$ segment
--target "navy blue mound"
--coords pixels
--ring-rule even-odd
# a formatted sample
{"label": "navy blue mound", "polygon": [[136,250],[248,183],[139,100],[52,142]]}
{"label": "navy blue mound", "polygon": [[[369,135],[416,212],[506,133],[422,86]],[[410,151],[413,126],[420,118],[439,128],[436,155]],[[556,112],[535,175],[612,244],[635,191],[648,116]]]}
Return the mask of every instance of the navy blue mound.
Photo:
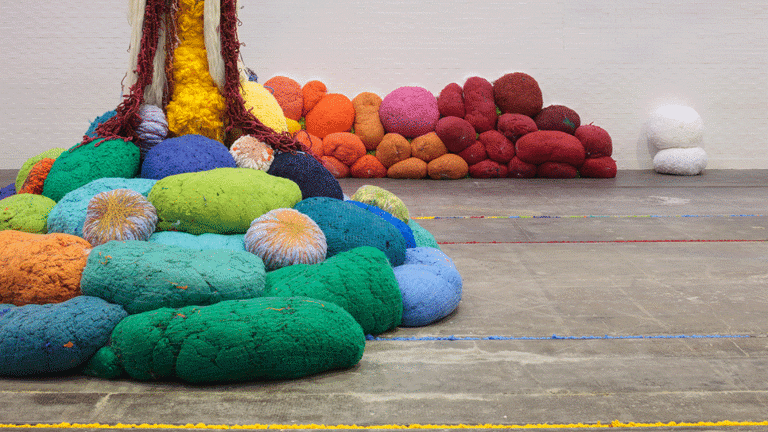
{"label": "navy blue mound", "polygon": [[61,372],[77,367],[85,362],[107,343],[114,328],[127,314],[121,306],[111,304],[98,298],[85,296],[79,296],[65,302],[56,304],[15,306],[5,304],[0,306],[0,376],[20,376]]}
{"label": "navy blue mound", "polygon": [[159,180],[168,176],[184,173],[205,171],[222,167],[237,168],[235,160],[224,145],[217,141],[200,135],[191,134],[164,140],[148,151],[142,165],[141,172],[142,178]]}
{"label": "navy blue mound", "polygon": [[390,213],[378,207],[370,205],[358,201],[350,200],[348,202],[371,212],[381,217],[388,222],[394,225],[402,234],[406,242],[406,248],[414,248],[417,246],[413,232],[410,226],[401,220],[395,217]]}
{"label": "navy blue mound", "polygon": [[323,165],[310,155],[299,151],[295,155],[287,152],[277,152],[271,165],[267,173],[271,175],[285,178],[297,183],[302,193],[303,199],[314,197],[327,197],[339,199],[343,199],[343,193],[340,185],[337,180]]}
{"label": "navy blue mound", "polygon": [[15,184],[16,183],[12,183],[0,189],[0,200],[1,200],[8,197],[13,195],[16,193]]}
{"label": "navy blue mound", "polygon": [[315,197],[302,200],[294,206],[294,209],[308,216],[315,221],[324,233],[327,243],[327,258],[331,257],[338,253],[347,251],[356,247],[369,246],[379,249],[385,254],[393,266],[401,265],[405,260],[406,247],[404,237],[393,225],[382,218],[349,202],[325,197]]}

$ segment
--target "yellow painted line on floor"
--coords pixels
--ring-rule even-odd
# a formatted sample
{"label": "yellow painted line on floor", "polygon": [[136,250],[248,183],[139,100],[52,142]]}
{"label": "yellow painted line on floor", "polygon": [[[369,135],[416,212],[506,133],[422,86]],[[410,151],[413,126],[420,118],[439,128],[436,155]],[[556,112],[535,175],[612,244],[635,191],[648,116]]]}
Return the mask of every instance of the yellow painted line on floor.
{"label": "yellow painted line on floor", "polygon": [[653,423],[627,422],[615,421],[608,423],[599,422],[592,424],[577,423],[563,424],[527,424],[523,425],[487,424],[420,424],[400,425],[394,424],[359,426],[355,425],[281,424],[227,425],[187,424],[183,425],[161,424],[104,424],[94,423],[90,424],[80,423],[30,424],[0,424],[0,428],[37,429],[51,428],[58,429],[180,429],[205,430],[270,430],[281,429],[304,430],[392,430],[463,429],[468,430],[479,429],[532,429],[537,430],[560,429],[584,429],[617,428],[638,429],[708,427],[716,428],[733,427],[768,426],[768,420],[762,421],[730,421],[726,420],[714,422],[703,421],[697,422],[659,422]]}

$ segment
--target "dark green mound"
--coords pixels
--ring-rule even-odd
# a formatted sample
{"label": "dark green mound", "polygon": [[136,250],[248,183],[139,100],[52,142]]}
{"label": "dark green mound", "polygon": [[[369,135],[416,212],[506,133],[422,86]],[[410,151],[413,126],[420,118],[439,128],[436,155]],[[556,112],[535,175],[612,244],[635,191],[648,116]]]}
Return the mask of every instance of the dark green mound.
{"label": "dark green mound", "polygon": [[118,324],[112,334],[110,343],[95,355],[86,369],[86,373],[106,378],[115,378],[121,374],[121,368],[133,378],[141,380],[176,378],[191,382],[243,381],[265,379],[293,379],[330,370],[351,367],[357,364],[363,355],[366,337],[353,317],[333,303],[302,297],[284,298],[266,297],[256,299],[227,301],[204,307],[193,306],[177,309],[164,308],[130,316]]}
{"label": "dark green mound", "polygon": [[46,179],[42,195],[46,196],[57,202],[67,193],[83,186],[94,180],[102,178],[133,178],[138,174],[140,165],[140,149],[132,143],[118,139],[116,140],[100,140],[65,151],[55,161]]}
{"label": "dark green mound", "polygon": [[289,266],[268,273],[264,296],[305,296],[332,302],[342,307],[350,313],[362,327],[366,334],[379,334],[396,327],[401,323],[403,308],[402,298],[395,275],[384,253],[372,247],[360,247],[339,254],[321,263],[311,265],[301,264]]}

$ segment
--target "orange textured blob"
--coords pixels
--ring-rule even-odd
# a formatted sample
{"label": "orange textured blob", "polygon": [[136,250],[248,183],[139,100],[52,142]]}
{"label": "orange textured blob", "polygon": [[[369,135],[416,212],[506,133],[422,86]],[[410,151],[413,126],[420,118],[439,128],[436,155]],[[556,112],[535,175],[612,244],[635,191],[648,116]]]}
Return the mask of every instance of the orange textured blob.
{"label": "orange textured blob", "polygon": [[355,115],[355,110],[351,100],[345,96],[340,94],[326,94],[305,117],[306,129],[309,133],[324,139],[328,134],[338,132],[346,132],[350,131],[354,123]]}
{"label": "orange textured blob", "polygon": [[446,154],[428,163],[427,169],[429,177],[436,180],[445,179],[458,179],[466,177],[469,171],[469,167],[466,161],[456,154]]}
{"label": "orange textured blob", "polygon": [[325,168],[336,178],[345,178],[349,176],[349,167],[340,161],[336,158],[332,156],[321,156],[320,161]]}
{"label": "orange textured blob", "polygon": [[350,168],[350,176],[357,178],[382,178],[387,176],[387,170],[379,160],[375,156],[366,154],[357,160]]}
{"label": "orange textured blob", "polygon": [[306,83],[302,89],[303,101],[303,105],[302,116],[306,116],[327,93],[327,88],[325,84],[317,80],[313,80]]}
{"label": "orange textured blob", "polygon": [[425,162],[429,162],[449,152],[441,140],[435,132],[430,132],[430,133],[414,138],[411,143],[411,156],[424,160]]}
{"label": "orange textured blob", "polygon": [[303,100],[302,88],[300,84],[293,79],[283,76],[275,76],[264,83],[264,88],[268,89],[275,98],[282,109],[285,117],[296,121],[300,120],[302,116]]}
{"label": "orange textured blob", "polygon": [[36,163],[30,170],[28,175],[18,193],[20,194],[25,193],[38,194],[38,195],[42,194],[45,181],[55,161],[53,158],[44,158]]}
{"label": "orange textured blob", "polygon": [[396,163],[411,157],[411,146],[408,140],[402,135],[395,133],[388,133],[383,138],[376,150],[376,156],[382,163],[385,167],[389,168]]}
{"label": "orange textured blob", "polygon": [[385,131],[379,115],[379,109],[382,103],[382,98],[372,92],[363,92],[356,96],[352,101],[355,111],[354,132],[363,142],[367,150],[375,150],[385,135]]}
{"label": "orange textured blob", "polygon": [[294,133],[294,138],[298,141],[304,144],[309,150],[313,154],[318,158],[324,155],[323,153],[322,140],[318,137],[312,135],[305,130],[301,130]]}
{"label": "orange textured blob", "polygon": [[327,135],[323,140],[323,154],[326,156],[332,156],[334,157],[349,167],[350,167],[359,159],[366,154],[366,149],[360,138],[353,134],[348,132],[338,132]]}
{"label": "orange textured blob", "polygon": [[80,237],[62,233],[44,234],[34,234],[11,230],[0,231],[0,303],[8,303],[16,305],[56,303],[65,301],[81,294],[80,281],[92,245]]}
{"label": "orange textured blob", "polygon": [[397,162],[388,169],[387,174],[388,178],[407,179],[421,179],[427,177],[428,167],[428,163],[416,157],[412,157],[407,159]]}

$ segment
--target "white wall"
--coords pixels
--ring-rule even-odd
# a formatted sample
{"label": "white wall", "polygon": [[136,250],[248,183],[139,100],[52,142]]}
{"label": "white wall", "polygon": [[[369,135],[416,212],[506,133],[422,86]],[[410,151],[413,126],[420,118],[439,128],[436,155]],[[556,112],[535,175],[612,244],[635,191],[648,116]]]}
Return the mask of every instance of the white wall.
{"label": "white wall", "polygon": [[[522,71],[535,77],[543,90],[545,105],[557,103],[576,109],[585,124],[591,122],[606,129],[614,140],[614,156],[621,169],[650,169],[652,157],[642,137],[643,123],[656,106],[671,102],[686,104],[697,110],[705,122],[705,146],[712,169],[768,169],[768,9],[763,1],[733,0],[626,1],[596,0],[567,1],[445,0],[440,2],[383,0],[239,0],[244,62],[258,73],[261,82],[275,75],[288,75],[303,84],[310,79],[322,79],[331,91],[353,97],[364,90],[384,95],[400,86],[419,84],[437,95],[444,86],[477,75],[492,81],[507,72]],[[28,0],[0,3],[0,169],[16,169],[28,158],[52,147],[68,147],[78,142],[91,120],[118,105],[126,64],[129,35],[126,0]]]}

